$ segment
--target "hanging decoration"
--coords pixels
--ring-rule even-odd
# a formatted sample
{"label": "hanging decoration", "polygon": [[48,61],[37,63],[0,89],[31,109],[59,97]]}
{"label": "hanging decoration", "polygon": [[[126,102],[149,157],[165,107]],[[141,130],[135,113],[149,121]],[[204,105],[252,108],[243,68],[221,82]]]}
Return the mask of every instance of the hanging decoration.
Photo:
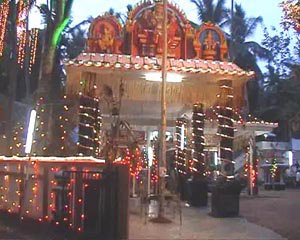
{"label": "hanging decoration", "polygon": [[234,171],[233,150],[234,128],[233,110],[232,105],[233,107],[233,91],[232,82],[228,80],[220,81],[220,94],[216,97],[218,97],[218,102],[219,104],[217,108],[218,110],[218,124],[219,122],[218,131],[218,136],[220,136],[220,159],[222,162],[222,174],[228,179],[234,178]]}
{"label": "hanging decoration", "polygon": [[30,32],[30,39],[29,44],[30,52],[29,69],[29,74],[33,73],[32,72],[32,68],[36,61],[37,53],[37,48],[39,33],[39,29],[35,28],[32,28]]}
{"label": "hanging decoration", "polygon": [[192,166],[192,171],[193,175],[200,177],[204,177],[206,174],[206,168],[204,150],[205,143],[204,134],[204,121],[205,115],[203,109],[203,104],[194,104],[193,108],[192,123],[192,131],[193,129],[192,138],[192,144],[193,148],[192,153],[193,157]]}
{"label": "hanging decoration", "polygon": [[21,0],[19,0],[18,5],[17,25],[17,40],[18,44],[17,55],[17,61],[21,68],[22,69],[24,68],[24,64],[26,51],[27,37],[28,33],[27,29],[29,9],[29,5],[27,1]]}
{"label": "hanging decoration", "polygon": [[9,9],[9,0],[5,0],[1,3],[0,8],[0,43],[0,58],[3,54],[4,46],[6,32],[6,28],[8,19]]}

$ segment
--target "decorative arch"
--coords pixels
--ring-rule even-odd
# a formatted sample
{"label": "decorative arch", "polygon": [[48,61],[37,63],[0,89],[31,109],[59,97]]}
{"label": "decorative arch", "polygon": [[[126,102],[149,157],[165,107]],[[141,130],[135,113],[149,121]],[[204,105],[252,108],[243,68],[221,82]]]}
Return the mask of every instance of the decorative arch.
{"label": "decorative arch", "polygon": [[108,14],[100,16],[95,19],[91,25],[89,29],[87,45],[87,52],[98,53],[109,53],[120,54],[122,50],[120,50],[122,43],[122,26],[116,17]]}
{"label": "decorative arch", "polygon": [[[163,11],[163,6],[162,2],[152,1],[145,1],[140,3],[129,13],[126,25],[126,43],[128,43],[130,47],[128,54],[135,56],[148,56],[153,57],[162,55],[162,33]],[[178,7],[178,6],[168,2],[168,56],[175,58],[186,58],[187,37],[190,36],[191,28],[190,24],[185,15]]]}
{"label": "decorative arch", "polygon": [[196,32],[194,37],[194,41],[193,43],[196,54],[196,58],[200,59],[226,61],[228,58],[228,48],[227,43],[224,32],[217,26],[210,22],[201,25],[199,29]]}

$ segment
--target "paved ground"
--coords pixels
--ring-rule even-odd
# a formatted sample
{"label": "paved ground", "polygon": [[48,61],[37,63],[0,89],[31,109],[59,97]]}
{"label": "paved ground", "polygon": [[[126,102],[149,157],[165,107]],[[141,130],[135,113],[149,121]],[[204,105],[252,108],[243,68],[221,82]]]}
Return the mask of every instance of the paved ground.
{"label": "paved ground", "polygon": [[209,216],[210,208],[199,208],[201,209],[186,207],[182,206],[182,226],[180,223],[179,213],[170,210],[167,216],[174,221],[170,224],[162,224],[152,223],[146,220],[145,216],[139,213],[135,215],[130,215],[130,233],[129,231],[130,240],[155,239],[165,240],[170,239],[189,239],[206,240],[210,239],[223,240],[279,240],[283,239],[280,235],[264,227],[262,227],[248,221],[244,217],[230,218],[214,218]]}
{"label": "paved ground", "polygon": [[249,221],[259,225],[264,226],[268,228],[273,230],[286,238],[290,240],[300,240],[300,189],[288,189],[284,191],[260,191],[259,196],[255,197],[252,199],[249,197],[241,197],[240,206],[240,214],[246,218]]}
{"label": "paved ground", "polygon": [[[261,191],[258,197],[250,197],[245,195],[241,195],[240,208],[241,217],[224,219],[214,218],[208,215],[210,208],[203,208],[199,209],[182,206],[182,226],[180,223],[178,208],[174,203],[167,211],[168,217],[174,221],[170,224],[160,224],[150,223],[143,213],[142,215],[137,207],[137,214],[130,214],[130,240],[155,239],[165,240],[170,239],[189,239],[206,240],[210,239],[223,240],[280,240],[284,239],[295,240],[300,240],[300,190],[287,190],[283,191]],[[0,240],[37,240],[56,239],[51,237],[26,236],[22,233],[7,227],[0,223]],[[58,238],[55,240],[64,240]]]}

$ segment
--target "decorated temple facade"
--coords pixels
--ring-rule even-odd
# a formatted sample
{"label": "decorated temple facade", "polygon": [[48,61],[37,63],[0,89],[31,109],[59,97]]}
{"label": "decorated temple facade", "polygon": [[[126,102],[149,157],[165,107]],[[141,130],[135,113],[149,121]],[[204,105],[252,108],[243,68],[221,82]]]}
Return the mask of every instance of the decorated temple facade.
{"label": "decorated temple facade", "polygon": [[[159,129],[160,123],[160,95],[162,40],[162,3],[158,1],[142,1],[133,8],[128,14],[127,21],[122,25],[115,16],[107,14],[97,17],[90,25],[85,51],[76,58],[65,63],[68,75],[67,92],[68,96],[87,95],[99,98],[101,107],[104,128],[110,128],[110,124],[114,118],[117,107],[120,103],[121,108],[117,110],[117,115],[130,124],[131,128],[139,132],[144,132],[144,136]],[[231,102],[232,108],[237,113],[235,119],[237,125],[240,120],[240,112],[245,110],[246,102],[244,93],[246,81],[254,76],[253,72],[244,71],[235,64],[228,61],[228,49],[225,34],[219,27],[209,22],[197,27],[193,27],[183,11],[176,4],[168,3],[167,30],[168,45],[167,76],[167,119],[168,131],[175,136],[176,119],[180,117],[192,115],[192,108],[195,103],[202,103],[209,122],[214,121],[213,129],[209,130],[212,125],[206,124],[207,145],[218,150],[219,139],[216,135],[218,124],[218,107],[222,101],[219,97],[225,80],[234,95]],[[145,136],[142,144],[147,142]],[[223,94],[223,98],[227,96]]]}
{"label": "decorated temple facade", "polygon": [[[137,4],[129,13],[125,23],[121,24],[115,16],[106,14],[95,19],[90,26],[85,50],[76,58],[65,62],[67,73],[66,96],[64,96],[63,113],[59,116],[61,132],[61,148],[56,150],[62,158],[41,156],[27,157],[0,157],[0,209],[19,215],[24,218],[33,218],[41,222],[51,222],[78,232],[90,229],[103,231],[107,229],[106,218],[112,212],[110,225],[119,227],[126,219],[126,206],[128,200],[129,176],[133,187],[138,180],[148,177],[148,194],[156,190],[149,185],[156,185],[158,177],[158,132],[160,127],[161,117],[162,20],[162,2],[149,0]],[[169,170],[173,167],[183,180],[192,175],[201,179],[208,175],[210,162],[214,164],[213,169],[223,173],[227,177],[234,178],[235,169],[243,168],[250,155],[245,154],[236,161],[239,152],[247,147],[257,132],[268,132],[278,125],[255,120],[246,123],[242,115],[248,110],[244,92],[246,81],[255,76],[253,72],[245,71],[233,63],[228,61],[228,48],[225,35],[219,27],[211,23],[205,23],[195,28],[176,4],[168,3],[167,14],[168,23],[167,28],[168,47],[166,100],[167,104],[167,153],[175,151],[168,161]],[[45,116],[42,102],[38,103],[36,108],[39,125],[35,127],[35,136],[40,138],[33,143],[33,156],[35,146],[47,141],[47,134],[41,131],[42,120]],[[100,206],[103,211],[94,216],[94,209]],[[111,201],[111,195],[118,207],[116,212]],[[148,168],[147,177],[142,174],[144,168]],[[8,185],[12,182],[11,186],[12,192],[8,191]],[[256,175],[248,172],[255,181]],[[114,224],[117,217],[119,225]],[[66,142],[67,137],[73,142]],[[113,175],[106,172],[112,170]]]}

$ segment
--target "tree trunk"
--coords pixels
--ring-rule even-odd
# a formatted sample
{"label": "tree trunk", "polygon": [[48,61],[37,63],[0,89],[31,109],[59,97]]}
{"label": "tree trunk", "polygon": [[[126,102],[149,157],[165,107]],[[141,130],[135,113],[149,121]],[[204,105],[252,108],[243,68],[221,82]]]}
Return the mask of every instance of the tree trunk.
{"label": "tree trunk", "polygon": [[7,109],[6,129],[7,143],[7,150],[6,154],[11,155],[11,151],[10,147],[12,143],[12,135],[14,124],[14,104],[16,97],[17,75],[17,31],[16,27],[17,9],[17,5],[15,0],[11,0],[10,3],[9,19],[10,23],[9,28],[9,36],[8,36],[10,40],[9,43],[10,52],[9,61],[9,99]]}

